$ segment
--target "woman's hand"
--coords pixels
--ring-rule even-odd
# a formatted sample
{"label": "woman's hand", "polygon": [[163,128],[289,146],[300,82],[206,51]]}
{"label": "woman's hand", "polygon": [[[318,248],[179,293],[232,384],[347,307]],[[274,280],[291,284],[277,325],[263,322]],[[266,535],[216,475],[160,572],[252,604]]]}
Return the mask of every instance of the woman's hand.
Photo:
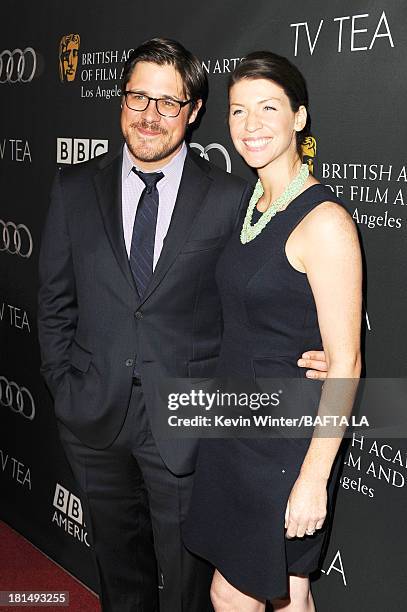
{"label": "woman's hand", "polygon": [[322,527],[326,516],[327,508],[327,479],[317,476],[306,476],[300,475],[297,479],[291,491],[287,504],[285,516],[286,538],[302,537],[305,535],[311,535],[318,529]]}

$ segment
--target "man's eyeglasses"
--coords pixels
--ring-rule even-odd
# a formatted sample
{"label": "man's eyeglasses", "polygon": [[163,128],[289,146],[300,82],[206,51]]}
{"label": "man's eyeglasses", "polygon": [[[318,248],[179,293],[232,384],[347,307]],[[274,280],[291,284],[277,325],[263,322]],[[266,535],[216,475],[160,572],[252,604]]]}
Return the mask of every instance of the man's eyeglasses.
{"label": "man's eyeglasses", "polygon": [[192,100],[178,101],[171,98],[156,98],[148,96],[147,95],[131,91],[124,91],[123,94],[125,98],[126,105],[129,109],[140,112],[146,110],[149,105],[151,100],[155,101],[156,109],[159,114],[165,117],[177,117],[183,107],[192,102]]}

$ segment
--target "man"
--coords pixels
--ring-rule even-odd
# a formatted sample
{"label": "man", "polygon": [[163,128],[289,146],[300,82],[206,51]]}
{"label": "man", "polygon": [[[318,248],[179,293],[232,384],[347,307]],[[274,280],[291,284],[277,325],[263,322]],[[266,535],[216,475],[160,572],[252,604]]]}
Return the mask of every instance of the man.
{"label": "man", "polygon": [[[200,62],[177,42],[154,38],[133,51],[124,68],[121,125],[126,145],[111,163],[98,160],[58,173],[43,237],[40,261],[39,331],[44,375],[54,397],[60,435],[74,473],[87,498],[92,524],[93,544],[100,580],[103,611],[156,611],[157,583],[154,552],[157,556],[160,612],[197,612],[211,610],[209,595],[212,568],[183,548],[179,529],[186,514],[191,487],[196,445],[192,440],[164,441],[155,436],[158,408],[154,400],[155,382],[165,377],[209,377],[214,374],[221,337],[221,310],[214,277],[215,264],[222,248],[236,226],[252,192],[248,183],[209,164],[185,146],[185,133],[195,120],[207,96],[207,81]],[[154,549],[150,533],[150,514],[154,538]]]}

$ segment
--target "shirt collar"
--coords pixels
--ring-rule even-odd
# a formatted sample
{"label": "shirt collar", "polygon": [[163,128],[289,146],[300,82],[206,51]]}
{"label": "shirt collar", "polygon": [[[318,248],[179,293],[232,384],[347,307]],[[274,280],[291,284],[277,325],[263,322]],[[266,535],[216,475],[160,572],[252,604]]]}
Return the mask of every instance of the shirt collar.
{"label": "shirt collar", "polygon": [[[158,172],[162,172],[164,175],[164,179],[171,179],[173,177],[181,175],[183,168],[187,152],[187,147],[185,141],[184,141],[181,148],[173,158],[166,164],[160,168],[153,171]],[[137,170],[141,170],[133,161],[126,143],[125,143],[123,149],[122,175],[124,179],[128,178],[134,166],[135,166]]]}

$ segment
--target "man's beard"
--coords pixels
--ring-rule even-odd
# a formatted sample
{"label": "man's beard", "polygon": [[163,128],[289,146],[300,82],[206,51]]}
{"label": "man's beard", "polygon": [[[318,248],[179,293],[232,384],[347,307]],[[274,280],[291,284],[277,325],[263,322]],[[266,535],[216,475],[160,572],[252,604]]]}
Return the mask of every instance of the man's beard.
{"label": "man's beard", "polygon": [[166,130],[158,124],[148,123],[141,121],[137,123],[133,123],[129,126],[130,130],[133,130],[138,127],[161,134],[163,138],[153,145],[149,144],[147,137],[143,143],[143,136],[138,134],[136,136],[136,142],[132,142],[131,137],[133,131],[130,131],[130,137],[126,135],[126,142],[127,146],[134,158],[143,162],[152,162],[159,161],[166,158],[178,149],[183,140],[183,138],[175,142],[171,142],[171,138]]}

